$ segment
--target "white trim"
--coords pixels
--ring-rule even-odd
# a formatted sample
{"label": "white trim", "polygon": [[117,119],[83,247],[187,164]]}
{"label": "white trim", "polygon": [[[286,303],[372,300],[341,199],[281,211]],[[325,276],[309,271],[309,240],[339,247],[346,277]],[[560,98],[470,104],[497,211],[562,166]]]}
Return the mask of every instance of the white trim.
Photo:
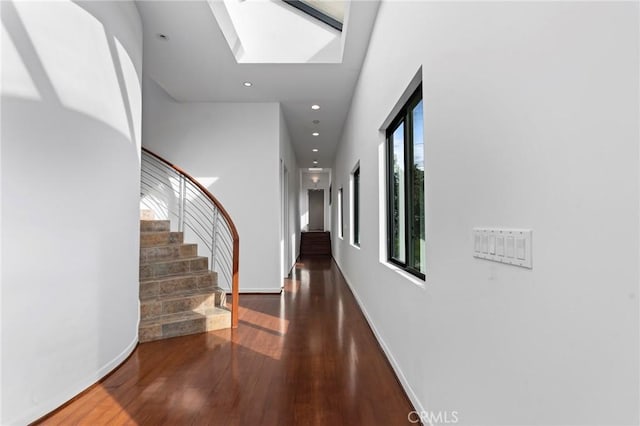
{"label": "white trim", "polygon": [[275,294],[279,294],[283,291],[281,287],[276,287],[278,288],[246,288],[240,289],[239,293],[241,294],[246,293],[260,293]]}
{"label": "white trim", "polygon": [[416,395],[401,369],[393,354],[382,337],[365,307],[356,290],[351,284],[349,279],[343,271],[338,262],[334,259],[336,265],[342,274],[356,301],[375,337],[392,367],[399,381],[410,400],[415,410],[419,413],[425,411],[424,407]]}
{"label": "white trim", "polygon": [[137,328],[133,341],[117,356],[93,374],[73,386],[67,391],[63,391],[54,397],[34,407],[20,417],[8,421],[7,425],[21,425],[28,424],[50,413],[69,401],[81,393],[97,383],[110,373],[124,361],[134,350],[138,343],[138,335]]}
{"label": "white trim", "polygon": [[381,260],[380,263],[393,271],[397,273],[407,280],[424,290],[426,290],[426,276],[424,281],[412,274],[397,266],[390,262]]}

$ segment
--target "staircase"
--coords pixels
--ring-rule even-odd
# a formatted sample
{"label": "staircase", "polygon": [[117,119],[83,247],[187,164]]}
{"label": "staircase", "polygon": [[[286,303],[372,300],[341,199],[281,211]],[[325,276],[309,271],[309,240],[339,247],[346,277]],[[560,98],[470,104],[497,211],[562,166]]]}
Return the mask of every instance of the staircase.
{"label": "staircase", "polygon": [[300,255],[302,256],[331,256],[331,245],[330,232],[301,232]]}
{"label": "staircase", "polygon": [[140,310],[139,341],[144,342],[203,332],[231,327],[231,312],[225,308],[227,294],[217,286],[217,274],[208,269],[208,258],[197,256],[197,245],[183,243],[183,232],[170,232],[170,224],[168,220],[141,220],[140,233]]}

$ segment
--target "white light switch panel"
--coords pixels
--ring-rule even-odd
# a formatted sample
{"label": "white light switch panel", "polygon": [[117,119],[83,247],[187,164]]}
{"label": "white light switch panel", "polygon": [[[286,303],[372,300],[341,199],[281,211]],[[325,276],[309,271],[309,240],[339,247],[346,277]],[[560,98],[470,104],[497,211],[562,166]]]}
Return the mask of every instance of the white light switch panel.
{"label": "white light switch panel", "polygon": [[504,256],[505,254],[505,237],[503,236],[500,236],[496,237],[496,255],[500,256]]}
{"label": "white light switch panel", "polygon": [[511,229],[489,228],[473,228],[474,246],[474,257],[527,268],[532,269],[532,230],[528,229]]}

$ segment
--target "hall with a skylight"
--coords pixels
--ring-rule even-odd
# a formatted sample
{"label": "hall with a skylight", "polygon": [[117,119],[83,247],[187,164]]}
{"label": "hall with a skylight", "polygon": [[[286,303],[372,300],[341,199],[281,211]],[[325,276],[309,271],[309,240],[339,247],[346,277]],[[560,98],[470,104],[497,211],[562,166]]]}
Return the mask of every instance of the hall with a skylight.
{"label": "hall with a skylight", "polygon": [[4,0],[0,2],[0,425],[145,425],[296,426],[301,425],[640,426],[640,2],[634,1],[224,0]]}

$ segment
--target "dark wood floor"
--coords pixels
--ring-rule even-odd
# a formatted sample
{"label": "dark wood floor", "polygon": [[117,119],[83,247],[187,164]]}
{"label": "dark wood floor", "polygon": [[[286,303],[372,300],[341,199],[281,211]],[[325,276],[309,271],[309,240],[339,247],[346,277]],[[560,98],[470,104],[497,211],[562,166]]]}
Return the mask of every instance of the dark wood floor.
{"label": "dark wood floor", "polygon": [[164,425],[391,425],[408,424],[407,415],[413,409],[375,339],[335,263],[327,257],[301,259],[281,295],[243,295],[240,299],[240,328],[140,344],[129,360],[104,381],[44,421],[48,425],[117,425],[121,424]]}

